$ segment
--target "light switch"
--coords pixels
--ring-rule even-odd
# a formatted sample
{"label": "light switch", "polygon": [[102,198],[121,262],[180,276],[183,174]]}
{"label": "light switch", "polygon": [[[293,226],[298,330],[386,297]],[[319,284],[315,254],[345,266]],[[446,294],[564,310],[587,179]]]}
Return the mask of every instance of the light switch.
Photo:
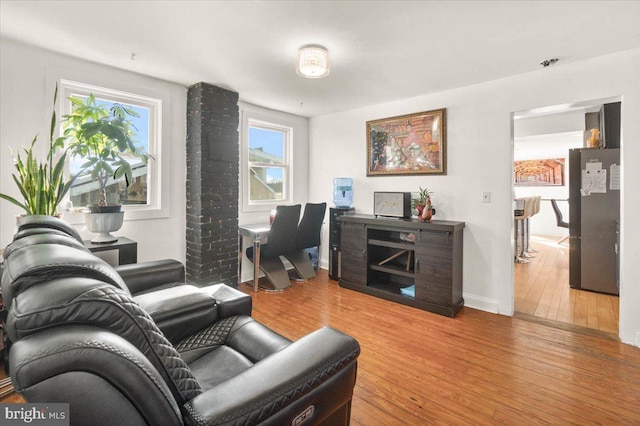
{"label": "light switch", "polygon": [[482,202],[485,203],[490,203],[491,201],[491,192],[487,191],[484,191],[482,195]]}

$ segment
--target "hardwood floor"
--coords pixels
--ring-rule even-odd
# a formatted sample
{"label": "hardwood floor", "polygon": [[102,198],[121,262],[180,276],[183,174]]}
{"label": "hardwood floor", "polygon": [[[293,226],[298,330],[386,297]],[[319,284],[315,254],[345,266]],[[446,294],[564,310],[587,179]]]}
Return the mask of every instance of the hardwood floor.
{"label": "hardwood floor", "polygon": [[558,237],[535,236],[531,235],[531,246],[538,251],[528,264],[516,263],[514,274],[514,299],[516,315],[527,317],[560,322],[565,324],[597,330],[618,336],[619,308],[619,298],[615,296],[574,289],[569,288],[569,250],[568,245],[557,245]]}
{"label": "hardwood floor", "polygon": [[453,319],[441,316],[341,288],[337,282],[329,279],[326,271],[319,271],[318,277],[306,283],[293,283],[291,288],[278,294],[260,292],[256,295],[247,284],[239,288],[252,295],[254,302],[253,317],[289,338],[296,339],[324,325],[330,325],[355,337],[362,347],[352,409],[352,425],[391,425],[580,424],[624,425],[640,424],[640,349],[603,337],[598,333],[571,331],[523,320],[465,308]]}
{"label": "hardwood floor", "polygon": [[330,325],[355,337],[361,346],[352,410],[352,426],[429,425],[529,425],[534,424],[625,425],[640,424],[640,349],[626,345],[597,333],[569,330],[465,308],[453,319],[412,308],[342,288],[322,270],[316,278],[304,283],[293,282],[291,288],[281,293],[254,293],[249,285],[241,284],[240,289],[253,297],[253,317],[283,335],[294,340],[324,325]]}

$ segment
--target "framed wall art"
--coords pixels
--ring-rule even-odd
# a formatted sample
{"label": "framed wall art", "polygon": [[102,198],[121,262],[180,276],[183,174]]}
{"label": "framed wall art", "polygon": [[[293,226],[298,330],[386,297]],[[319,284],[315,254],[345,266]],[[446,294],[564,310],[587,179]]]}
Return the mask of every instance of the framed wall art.
{"label": "framed wall art", "polygon": [[394,175],[420,175],[425,174],[446,175],[446,109],[435,110],[370,121],[366,122],[367,144],[367,176]]}
{"label": "framed wall art", "polygon": [[564,186],[565,162],[565,158],[556,158],[554,159],[526,160],[518,161],[514,161],[514,186]]}

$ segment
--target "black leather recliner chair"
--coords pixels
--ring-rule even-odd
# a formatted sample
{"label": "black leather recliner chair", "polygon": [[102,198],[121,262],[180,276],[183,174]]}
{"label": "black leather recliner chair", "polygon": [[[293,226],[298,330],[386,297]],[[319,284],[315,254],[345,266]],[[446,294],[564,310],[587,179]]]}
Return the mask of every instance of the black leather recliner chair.
{"label": "black leather recliner chair", "polygon": [[[30,402],[69,402],[71,424],[223,425],[266,424],[279,425],[348,425],[359,347],[355,339],[326,326],[292,343],[246,315],[247,305],[245,295],[229,287],[199,288],[175,281],[154,282],[158,276],[181,278],[175,262],[141,265],[142,274],[133,266],[125,268],[122,275],[86,250],[75,236],[55,227],[20,227],[13,243],[6,248],[2,290],[9,310],[5,328],[13,344],[10,353],[10,371],[14,387]],[[145,304],[153,309],[165,329],[144,309]],[[123,276],[139,291],[133,295]]]}

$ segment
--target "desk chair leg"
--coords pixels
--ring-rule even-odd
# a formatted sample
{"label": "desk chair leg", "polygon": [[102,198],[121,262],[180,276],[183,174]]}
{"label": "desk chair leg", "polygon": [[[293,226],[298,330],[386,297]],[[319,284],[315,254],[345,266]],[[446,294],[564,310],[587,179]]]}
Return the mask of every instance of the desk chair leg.
{"label": "desk chair leg", "polygon": [[285,256],[294,267],[297,273],[300,277],[303,282],[307,280],[315,277],[315,271],[313,265],[307,252],[303,250],[301,250],[285,255]]}
{"label": "desk chair leg", "polygon": [[272,287],[273,288],[261,287],[266,291],[274,291],[280,292],[291,286],[291,283],[287,272],[282,262],[279,257],[274,258],[261,258],[260,268],[266,276]]}

